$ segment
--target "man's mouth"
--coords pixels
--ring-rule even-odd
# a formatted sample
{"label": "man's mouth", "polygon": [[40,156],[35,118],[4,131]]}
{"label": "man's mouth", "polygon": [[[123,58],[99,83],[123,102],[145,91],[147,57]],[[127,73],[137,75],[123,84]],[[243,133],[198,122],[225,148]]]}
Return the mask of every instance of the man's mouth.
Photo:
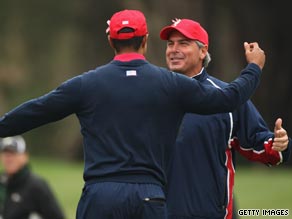
{"label": "man's mouth", "polygon": [[173,61],[178,61],[183,60],[183,58],[177,57],[170,57],[170,60]]}

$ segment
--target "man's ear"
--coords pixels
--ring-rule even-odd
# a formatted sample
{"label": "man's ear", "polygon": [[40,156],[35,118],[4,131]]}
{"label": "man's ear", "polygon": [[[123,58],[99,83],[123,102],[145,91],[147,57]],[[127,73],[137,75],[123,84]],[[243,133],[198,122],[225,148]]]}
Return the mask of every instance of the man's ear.
{"label": "man's ear", "polygon": [[109,35],[108,34],[108,39],[109,45],[112,46],[110,47],[114,49],[114,47],[111,39]]}
{"label": "man's ear", "polygon": [[140,51],[141,51],[143,55],[146,55],[147,51],[147,47],[148,37],[149,35],[148,34],[144,36],[140,47]]}
{"label": "man's ear", "polygon": [[201,49],[201,57],[203,60],[206,56],[208,52],[208,45],[204,45]]}
{"label": "man's ear", "polygon": [[147,48],[147,43],[149,34],[148,34],[144,36],[142,42],[141,46],[142,44],[142,48]]}

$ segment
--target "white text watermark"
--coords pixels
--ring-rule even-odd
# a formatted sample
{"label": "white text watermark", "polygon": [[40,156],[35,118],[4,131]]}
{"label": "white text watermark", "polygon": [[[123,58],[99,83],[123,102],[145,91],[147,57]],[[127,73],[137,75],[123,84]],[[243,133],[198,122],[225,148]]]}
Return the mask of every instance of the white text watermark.
{"label": "white text watermark", "polygon": [[289,209],[240,209],[237,211],[239,216],[247,216],[251,217],[251,216],[255,217],[260,216],[289,216]]}

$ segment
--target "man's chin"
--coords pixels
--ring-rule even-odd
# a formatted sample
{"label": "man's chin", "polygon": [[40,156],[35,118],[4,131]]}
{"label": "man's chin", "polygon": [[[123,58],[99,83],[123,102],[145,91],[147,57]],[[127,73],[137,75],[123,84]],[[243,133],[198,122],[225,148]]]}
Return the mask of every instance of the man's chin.
{"label": "man's chin", "polygon": [[170,69],[171,71],[180,73],[182,69],[180,67],[176,66],[171,66]]}

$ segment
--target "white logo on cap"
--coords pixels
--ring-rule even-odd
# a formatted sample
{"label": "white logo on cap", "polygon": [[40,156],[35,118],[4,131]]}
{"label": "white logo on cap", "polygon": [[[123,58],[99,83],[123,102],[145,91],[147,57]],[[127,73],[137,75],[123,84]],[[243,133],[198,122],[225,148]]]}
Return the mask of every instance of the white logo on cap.
{"label": "white logo on cap", "polygon": [[108,26],[106,30],[106,34],[108,34],[110,30],[110,20],[107,20],[107,24]]}
{"label": "white logo on cap", "polygon": [[173,24],[171,25],[174,26],[174,27],[178,25],[181,21],[181,19],[176,18],[172,20]]}
{"label": "white logo on cap", "polygon": [[122,25],[128,25],[129,23],[129,21],[127,20],[123,21],[122,20]]}

